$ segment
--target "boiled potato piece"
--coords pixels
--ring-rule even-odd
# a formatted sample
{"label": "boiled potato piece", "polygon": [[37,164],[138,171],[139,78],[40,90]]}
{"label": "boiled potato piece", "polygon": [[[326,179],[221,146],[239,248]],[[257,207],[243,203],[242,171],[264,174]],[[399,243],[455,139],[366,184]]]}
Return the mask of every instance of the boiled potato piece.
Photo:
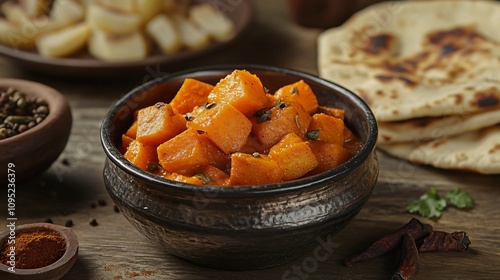
{"label": "boiled potato piece", "polygon": [[140,15],[142,24],[145,24],[161,12],[161,9],[162,5],[161,0],[148,0],[146,1],[142,0],[137,0],[137,11]]}
{"label": "boiled potato piece", "polygon": [[195,23],[203,30],[214,38],[219,41],[223,41],[228,39],[232,35],[234,27],[233,22],[222,13],[215,9],[212,4],[207,3],[203,4],[196,5],[190,8],[189,13],[189,19]]}
{"label": "boiled potato piece", "polygon": [[149,47],[142,33],[138,31],[133,33],[116,35],[117,34],[110,34],[100,30],[93,30],[89,40],[89,52],[95,57],[106,61],[117,62],[140,60],[144,58],[148,55]]}
{"label": "boiled potato piece", "polygon": [[172,20],[164,14],[161,14],[150,20],[146,26],[146,30],[148,34],[157,44],[164,53],[169,54],[174,53],[182,47],[182,43],[180,39],[179,35],[174,24]]}
{"label": "boiled potato piece", "polygon": [[[35,36],[38,34],[37,29],[29,28],[31,29],[23,29],[22,26],[5,20],[0,18],[0,39],[1,43],[11,48],[16,49],[31,49],[35,47]],[[30,34],[27,36],[24,34]]]}
{"label": "boiled potato piece", "polygon": [[70,55],[83,48],[86,44],[88,40],[90,33],[90,29],[86,23],[78,23],[80,24],[73,25],[58,31],[44,35],[39,37],[36,42],[37,48],[39,52],[42,56],[51,57],[62,57]]}
{"label": "boiled potato piece", "polygon": [[185,45],[191,49],[199,49],[204,47],[208,45],[210,41],[208,34],[199,28],[192,22],[180,15],[173,15],[172,17],[179,33],[181,40]]}
{"label": "boiled potato piece", "polygon": [[[46,0],[19,0],[19,2],[22,7],[26,13],[28,17],[35,17],[40,15],[49,11],[50,1]],[[60,1],[54,1],[57,2],[62,2]],[[68,1],[63,1],[66,2]]]}
{"label": "boiled potato piece", "polygon": [[141,18],[138,14],[122,12],[114,10],[95,4],[91,4],[88,8],[86,17],[89,24],[93,29],[98,29],[109,33],[118,34],[122,34],[131,33],[139,30],[141,22]]}
{"label": "boiled potato piece", "polygon": [[85,10],[83,5],[79,2],[70,0],[64,1],[55,1],[52,7],[50,14],[50,18],[55,21],[63,23],[75,23],[84,19],[85,15]]}
{"label": "boiled potato piece", "polygon": [[18,32],[17,27],[16,25],[6,20],[2,19],[0,19],[0,42],[4,45],[6,45],[10,47],[12,46],[12,37]]}
{"label": "boiled potato piece", "polygon": [[151,0],[145,0],[147,1],[141,0],[94,0],[94,2],[112,10],[114,10],[127,13],[136,13],[137,11],[137,3],[140,2],[148,2]]}
{"label": "boiled potato piece", "polygon": [[28,16],[24,10],[20,5],[10,1],[7,1],[2,4],[0,8],[2,12],[7,20],[8,21],[17,24],[22,24],[28,20],[29,20]]}

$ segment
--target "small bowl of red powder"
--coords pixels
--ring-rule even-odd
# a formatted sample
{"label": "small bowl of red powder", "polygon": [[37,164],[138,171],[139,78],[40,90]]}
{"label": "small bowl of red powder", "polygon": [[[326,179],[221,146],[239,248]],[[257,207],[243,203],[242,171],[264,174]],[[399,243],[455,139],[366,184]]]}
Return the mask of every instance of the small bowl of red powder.
{"label": "small bowl of red powder", "polygon": [[39,280],[52,279],[61,279],[70,269],[73,265],[76,259],[78,251],[78,241],[76,236],[70,228],[48,223],[37,223],[21,225],[17,226],[14,222],[7,225],[7,230],[0,234],[0,279],[35,279]]}

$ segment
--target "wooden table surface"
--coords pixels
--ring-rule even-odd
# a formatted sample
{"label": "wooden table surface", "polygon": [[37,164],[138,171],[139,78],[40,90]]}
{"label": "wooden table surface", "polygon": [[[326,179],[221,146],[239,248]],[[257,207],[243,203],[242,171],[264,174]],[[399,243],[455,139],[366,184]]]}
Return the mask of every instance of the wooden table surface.
{"label": "wooden table surface", "polygon": [[[398,262],[393,254],[347,268],[340,261],[362,249],[377,238],[403,225],[415,216],[405,212],[406,205],[432,187],[443,193],[458,187],[470,193],[476,206],[468,212],[448,208],[439,220],[420,219],[433,225],[435,229],[451,232],[458,230],[467,231],[472,243],[470,249],[464,253],[452,252],[428,253],[421,256],[421,268],[415,279],[500,279],[500,208],[497,203],[500,198],[500,176],[488,176],[416,166],[387,156],[379,151],[380,169],[379,180],[369,201],[356,218],[333,239],[335,250],[326,260],[313,260],[313,251],[284,265],[264,270],[237,272],[216,270],[193,265],[161,251],[133,228],[122,215],[116,212],[103,184],[102,173],[104,156],[99,139],[100,122],[110,106],[116,99],[152,76],[192,67],[224,63],[252,63],[282,66],[317,74],[316,51],[316,37],[322,30],[301,28],[290,21],[285,0],[276,1],[258,0],[255,4],[255,17],[251,27],[240,40],[229,48],[202,58],[169,67],[153,65],[136,76],[118,79],[96,81],[56,77],[27,71],[0,57],[0,76],[25,79],[44,83],[63,92],[70,102],[74,120],[71,136],[65,151],[54,165],[39,178],[30,183],[17,186],[17,206],[18,224],[41,222],[50,217],[55,224],[64,225],[70,219],[74,224],[72,228],[79,238],[80,246],[78,260],[64,279],[183,279],[372,279],[389,279]],[[0,209],[6,209],[6,199],[0,199]],[[90,226],[89,220],[96,218],[99,226]],[[7,212],[2,210],[0,216],[5,224]],[[99,200],[106,201],[105,207],[98,204]]]}

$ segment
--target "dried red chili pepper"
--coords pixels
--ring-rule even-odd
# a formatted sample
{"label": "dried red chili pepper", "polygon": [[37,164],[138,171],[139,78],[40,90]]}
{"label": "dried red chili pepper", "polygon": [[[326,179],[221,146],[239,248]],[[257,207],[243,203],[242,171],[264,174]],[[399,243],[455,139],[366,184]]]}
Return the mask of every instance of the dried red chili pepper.
{"label": "dried red chili pepper", "polygon": [[422,224],[418,219],[412,218],[408,223],[394,232],[383,237],[376,241],[371,245],[364,251],[345,260],[344,263],[348,267],[357,262],[366,261],[382,255],[391,251],[397,247],[400,243],[402,239],[405,234],[409,234],[416,240],[420,239],[428,235],[432,232],[432,226],[427,224]]}
{"label": "dried red chili pepper", "polygon": [[403,242],[401,246],[401,260],[397,270],[394,274],[391,279],[394,280],[407,280],[411,278],[417,271],[419,266],[420,259],[419,258],[419,254],[418,250],[416,246],[415,239],[409,234],[405,234],[403,238]]}
{"label": "dried red chili pepper", "polygon": [[439,231],[434,231],[424,239],[419,247],[420,252],[446,251],[466,251],[471,243],[468,237],[464,231],[450,233]]}

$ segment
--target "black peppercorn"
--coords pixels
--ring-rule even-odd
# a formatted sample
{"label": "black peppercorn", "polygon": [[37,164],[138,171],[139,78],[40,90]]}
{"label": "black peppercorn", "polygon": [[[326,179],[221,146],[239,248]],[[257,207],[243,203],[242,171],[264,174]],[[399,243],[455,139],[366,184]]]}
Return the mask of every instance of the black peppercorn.
{"label": "black peppercorn", "polygon": [[46,118],[49,113],[49,109],[46,101],[41,98],[37,98],[30,96],[11,87],[7,89],[0,90],[0,140],[17,135],[18,134],[24,132],[42,122]]}

